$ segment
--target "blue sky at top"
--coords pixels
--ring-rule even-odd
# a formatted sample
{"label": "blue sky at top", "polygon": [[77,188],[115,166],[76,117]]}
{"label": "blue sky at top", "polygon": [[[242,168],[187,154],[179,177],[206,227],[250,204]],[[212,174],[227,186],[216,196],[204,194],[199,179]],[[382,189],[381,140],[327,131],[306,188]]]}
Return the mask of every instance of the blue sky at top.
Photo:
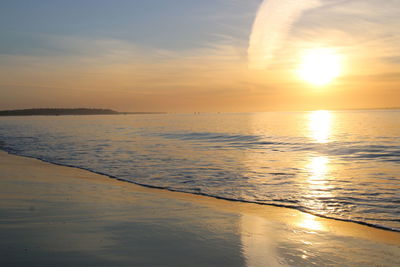
{"label": "blue sky at top", "polygon": [[57,51],[57,47],[53,47],[45,42],[49,36],[64,36],[91,39],[113,39],[134,43],[138,45],[171,50],[192,49],[218,40],[222,34],[240,39],[246,39],[252,24],[253,16],[260,1],[249,1],[245,4],[234,1],[202,0],[204,1],[182,0],[171,1],[167,0],[116,0],[112,1],[102,0],[45,0],[39,1],[15,0],[13,1],[2,1],[0,12],[0,27],[1,35],[0,45],[1,53],[29,53],[42,48]]}

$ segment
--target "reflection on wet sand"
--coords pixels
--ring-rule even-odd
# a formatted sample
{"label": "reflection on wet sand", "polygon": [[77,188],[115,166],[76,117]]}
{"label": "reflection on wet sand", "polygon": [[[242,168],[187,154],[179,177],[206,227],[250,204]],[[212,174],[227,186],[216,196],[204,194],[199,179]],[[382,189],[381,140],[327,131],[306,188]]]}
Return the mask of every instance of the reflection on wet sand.
{"label": "reflection on wet sand", "polygon": [[321,231],[325,230],[325,227],[323,223],[315,216],[310,214],[305,213],[301,213],[302,216],[299,216],[297,223],[297,225],[303,228],[313,231]]}
{"label": "reflection on wet sand", "polygon": [[266,262],[270,266],[287,266],[279,256],[277,251],[276,244],[277,237],[274,235],[274,231],[268,224],[268,222],[265,218],[253,215],[246,214],[242,214],[241,219],[241,239],[246,266],[251,267],[266,266]]}

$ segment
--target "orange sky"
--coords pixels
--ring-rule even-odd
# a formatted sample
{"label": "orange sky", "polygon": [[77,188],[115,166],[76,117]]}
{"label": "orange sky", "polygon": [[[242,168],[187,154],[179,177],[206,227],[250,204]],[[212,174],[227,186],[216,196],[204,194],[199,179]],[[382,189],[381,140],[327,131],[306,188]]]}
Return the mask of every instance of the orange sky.
{"label": "orange sky", "polygon": [[[201,14],[194,14],[189,2],[178,11],[170,10],[160,16],[152,16],[152,7],[144,6],[152,20],[123,14],[128,19],[119,21],[112,27],[127,28],[120,36],[113,36],[114,29],[97,34],[97,30],[111,27],[92,25],[93,21],[109,23],[104,17],[81,16],[75,28],[66,32],[65,27],[72,27],[67,19],[50,27],[57,16],[46,18],[42,25],[29,26],[31,21],[18,12],[22,7],[16,6],[10,1],[0,13],[10,13],[8,24],[0,29],[3,37],[11,41],[0,48],[0,109],[43,107],[95,107],[110,108],[122,111],[149,111],[190,112],[197,111],[228,112],[285,110],[400,107],[400,36],[398,32],[400,24],[400,3],[396,1],[342,1],[336,0],[312,1],[300,7],[294,0],[275,1],[254,1],[245,4],[234,1],[223,1],[215,8],[206,1]],[[341,57],[340,75],[324,86],[316,86],[298,77],[298,69],[305,51],[321,48],[330,49]],[[162,28],[163,20],[171,21],[170,14],[187,9],[188,17],[176,18],[175,25],[166,36]],[[280,16],[265,16],[265,12],[285,14],[285,20]],[[20,23],[11,20],[12,13],[20,17]],[[156,35],[155,40],[147,38],[146,33]],[[80,10],[86,7],[72,5],[72,9]],[[141,25],[140,29],[129,27],[135,23]],[[55,5],[52,12],[60,12]],[[139,6],[132,6],[132,13]],[[87,32],[79,32],[87,26]],[[36,15],[32,10],[31,19]],[[154,24],[161,25],[153,29]]]}

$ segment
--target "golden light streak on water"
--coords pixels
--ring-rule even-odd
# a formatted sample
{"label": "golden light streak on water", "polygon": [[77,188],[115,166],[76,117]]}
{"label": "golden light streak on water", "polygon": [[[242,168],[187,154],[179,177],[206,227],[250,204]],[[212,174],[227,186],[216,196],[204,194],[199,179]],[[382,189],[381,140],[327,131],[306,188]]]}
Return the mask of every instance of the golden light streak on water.
{"label": "golden light streak on water", "polygon": [[329,142],[329,138],[331,134],[332,115],[331,112],[323,110],[317,110],[319,111],[314,111],[309,114],[309,125],[310,137],[312,137],[316,142],[321,143],[325,143]]}
{"label": "golden light streak on water", "polygon": [[328,172],[328,165],[329,161],[327,157],[321,156],[316,157],[312,158],[310,163],[308,166],[309,171],[311,175],[308,180],[310,184],[314,185],[318,185],[321,186],[327,183],[326,178],[326,176]]}

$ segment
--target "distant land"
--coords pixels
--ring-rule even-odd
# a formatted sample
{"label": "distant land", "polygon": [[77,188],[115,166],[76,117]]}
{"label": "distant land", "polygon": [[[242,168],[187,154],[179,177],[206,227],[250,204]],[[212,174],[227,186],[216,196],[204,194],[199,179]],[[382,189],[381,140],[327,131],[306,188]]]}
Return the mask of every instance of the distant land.
{"label": "distant land", "polygon": [[79,108],[33,108],[35,109],[30,109],[8,110],[4,110],[0,111],[0,116],[25,116],[50,115],[54,116],[63,115],[113,115],[136,114],[164,114],[161,112],[120,112],[109,109]]}

